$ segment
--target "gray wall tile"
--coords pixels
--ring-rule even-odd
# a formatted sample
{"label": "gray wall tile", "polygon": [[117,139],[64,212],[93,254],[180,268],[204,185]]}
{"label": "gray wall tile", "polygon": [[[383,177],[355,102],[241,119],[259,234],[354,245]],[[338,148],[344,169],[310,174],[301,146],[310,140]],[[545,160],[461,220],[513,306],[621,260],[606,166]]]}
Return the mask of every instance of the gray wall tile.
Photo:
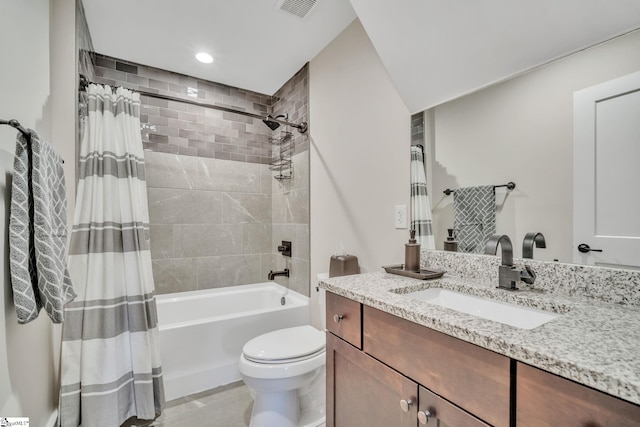
{"label": "gray wall tile", "polygon": [[217,192],[179,189],[149,188],[148,191],[150,222],[152,224],[217,224],[222,223],[223,195]]}
{"label": "gray wall tile", "polygon": [[197,158],[186,156],[171,156],[160,153],[145,151],[145,168],[147,188],[171,188],[194,189],[197,179],[198,165]]}
{"label": "gray wall tile", "polygon": [[205,257],[198,258],[198,264],[197,272],[199,289],[204,289],[217,288],[252,283],[256,283],[260,281],[260,254],[254,255],[244,255],[213,257],[209,258]]}
{"label": "gray wall tile", "polygon": [[197,288],[196,262],[195,258],[186,258],[184,259],[158,260],[152,261],[152,265],[156,291],[156,293],[161,294],[189,291],[198,289]]}
{"label": "gray wall tile", "polygon": [[261,193],[260,180],[260,165],[200,158],[196,160],[198,169],[196,180],[196,188],[203,190],[212,190],[238,192],[253,193]]}
{"label": "gray wall tile", "polygon": [[174,226],[170,225],[150,224],[150,248],[152,260],[163,259],[170,259],[175,257],[174,246]]}
{"label": "gray wall tile", "polygon": [[[154,117],[164,118],[181,121],[169,121],[161,134],[153,132],[147,138],[146,148],[153,151],[175,153],[182,151],[186,155],[213,157],[241,162],[268,163],[270,152],[266,147],[261,153],[240,153],[236,151],[222,150],[204,151],[203,146],[198,150],[180,150],[174,147],[172,141],[165,138],[169,136],[179,136],[185,138],[214,141],[216,135],[234,138],[242,138],[241,142],[231,140],[223,143],[246,146],[248,141],[261,141],[266,145],[267,141],[259,137],[270,134],[270,129],[258,120],[242,115],[182,103],[174,101],[163,100],[143,95],[141,98],[143,114],[149,116],[148,123],[159,123]],[[121,86],[152,93],[160,93],[192,100],[194,95],[206,102],[225,106],[266,116],[272,112],[270,96],[177,74],[172,72],[96,54],[94,79],[101,83]],[[206,118],[218,120],[212,128],[206,127],[212,122]],[[159,110],[153,110],[149,107],[159,107]],[[243,136],[238,135],[241,129]]]}
{"label": "gray wall tile", "polygon": [[272,242],[272,227],[271,223],[253,223],[251,224],[243,224],[242,228],[243,232],[243,237],[242,250],[244,254],[258,254],[271,252],[273,247]]}
{"label": "gray wall tile", "polygon": [[187,224],[175,226],[175,241],[174,246],[176,256],[181,258],[198,257],[204,257],[226,255],[237,255],[242,253],[242,225],[238,224],[210,224],[212,225],[202,224],[193,225]]}
{"label": "gray wall tile", "polygon": [[242,223],[271,223],[271,196],[260,194],[236,193],[224,193],[222,205],[223,215],[223,222],[235,224]]}

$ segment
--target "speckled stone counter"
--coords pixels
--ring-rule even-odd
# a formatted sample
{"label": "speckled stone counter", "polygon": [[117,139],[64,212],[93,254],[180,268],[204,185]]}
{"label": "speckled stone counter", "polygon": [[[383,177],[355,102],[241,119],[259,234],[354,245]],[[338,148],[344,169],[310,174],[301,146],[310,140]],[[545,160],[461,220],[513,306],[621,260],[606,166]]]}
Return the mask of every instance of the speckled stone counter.
{"label": "speckled stone counter", "polygon": [[[337,294],[433,329],[621,398],[640,405],[640,307],[609,302],[580,295],[562,295],[538,289],[511,291],[497,289],[490,277],[479,273],[476,279],[457,277],[446,274],[440,279],[424,281],[381,272],[375,272],[320,280],[320,287]],[[431,287],[444,288],[559,313],[559,317],[531,330],[521,329],[412,299],[405,294]]]}

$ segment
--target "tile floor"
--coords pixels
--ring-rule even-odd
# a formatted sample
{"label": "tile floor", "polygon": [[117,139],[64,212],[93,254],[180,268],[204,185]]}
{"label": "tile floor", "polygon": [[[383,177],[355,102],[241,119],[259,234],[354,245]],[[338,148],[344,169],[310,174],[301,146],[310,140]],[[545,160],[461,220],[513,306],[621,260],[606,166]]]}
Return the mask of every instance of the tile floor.
{"label": "tile floor", "polygon": [[158,419],[152,422],[143,422],[131,419],[121,427],[248,427],[253,404],[253,400],[248,389],[241,380],[234,383],[203,392],[176,399],[167,403],[163,413]]}
{"label": "tile floor", "polygon": [[[247,387],[241,380],[227,385],[203,392],[176,399],[167,403],[164,412],[158,419],[151,423],[129,422],[122,427],[248,427],[253,405],[253,400]],[[325,427],[324,422],[320,427]]]}
{"label": "tile floor", "polygon": [[240,381],[211,390],[177,399],[167,403],[164,413],[151,426],[153,427],[248,427],[253,404],[253,400],[246,385]]}

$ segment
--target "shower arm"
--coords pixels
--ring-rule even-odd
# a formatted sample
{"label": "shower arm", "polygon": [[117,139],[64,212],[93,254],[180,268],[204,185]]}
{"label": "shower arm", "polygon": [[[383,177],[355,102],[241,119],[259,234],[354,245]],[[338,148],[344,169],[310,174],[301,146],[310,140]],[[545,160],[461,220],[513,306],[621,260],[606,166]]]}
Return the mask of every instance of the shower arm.
{"label": "shower arm", "polygon": [[285,120],[281,120],[275,117],[270,116],[272,115],[267,115],[266,118],[263,116],[258,116],[256,115],[257,118],[260,118],[267,121],[275,122],[280,124],[289,126],[297,128],[300,133],[304,133],[308,130],[308,126],[307,122],[302,122],[299,124],[293,123]]}
{"label": "shower arm", "polygon": [[[140,90],[134,90],[141,95],[170,101],[179,102],[201,107],[214,109],[226,112],[228,112],[279,123],[280,124],[297,128],[300,133],[306,133],[308,126],[307,122],[294,123],[284,120],[277,119],[269,115],[265,116],[245,111],[238,110],[231,108],[213,104],[204,103],[182,98],[166,95],[148,92]],[[90,84],[97,84],[89,81],[84,75],[80,75],[80,90],[85,89]]]}

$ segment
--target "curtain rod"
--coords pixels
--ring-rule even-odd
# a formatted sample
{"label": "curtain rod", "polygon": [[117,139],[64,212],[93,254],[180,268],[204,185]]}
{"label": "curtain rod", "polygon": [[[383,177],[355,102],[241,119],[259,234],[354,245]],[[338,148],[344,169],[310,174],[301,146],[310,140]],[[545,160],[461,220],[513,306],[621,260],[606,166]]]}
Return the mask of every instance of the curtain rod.
{"label": "curtain rod", "polygon": [[[513,182],[508,182],[507,184],[497,185],[493,185],[494,189],[500,187],[507,187],[508,190],[512,190],[516,188],[516,184]],[[456,191],[455,190],[447,189],[443,191],[444,194],[448,196],[449,195]]]}
{"label": "curtain rod", "polygon": [[[265,122],[273,122],[297,128],[300,133],[304,133],[308,130],[308,126],[307,122],[302,122],[298,124],[275,118],[270,115],[263,116],[258,114],[253,113],[213,104],[203,103],[187,99],[166,95],[153,93],[139,90],[134,91],[142,95],[165,100],[184,103],[205,108],[210,108],[218,110],[242,115],[260,119]],[[99,83],[91,82],[84,75],[80,74],[80,89],[83,90],[90,84],[101,84]]]}

